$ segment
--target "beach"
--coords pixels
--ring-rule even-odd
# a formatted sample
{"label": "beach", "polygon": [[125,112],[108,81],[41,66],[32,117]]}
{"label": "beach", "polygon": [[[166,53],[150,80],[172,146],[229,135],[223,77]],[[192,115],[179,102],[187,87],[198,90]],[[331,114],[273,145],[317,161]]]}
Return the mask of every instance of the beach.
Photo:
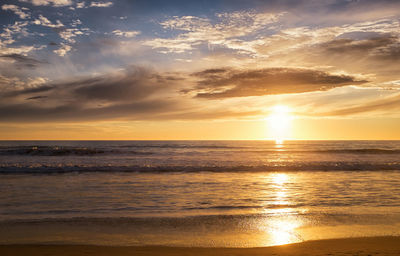
{"label": "beach", "polygon": [[221,256],[262,255],[307,255],[311,256],[322,255],[355,255],[359,256],[366,255],[400,255],[400,237],[370,237],[366,238],[358,238],[336,239],[310,241],[299,243],[278,246],[250,248],[221,248],[177,247],[151,246],[142,247],[126,246],[102,246],[80,245],[0,245],[0,255],[17,256],[23,255],[38,256],[57,255],[61,256],[80,255],[90,256],[91,255],[102,256],[109,255],[120,256],[124,255],[147,256],[159,255],[172,256],[177,256],[182,255],[193,256],[202,255],[206,256],[217,255]]}

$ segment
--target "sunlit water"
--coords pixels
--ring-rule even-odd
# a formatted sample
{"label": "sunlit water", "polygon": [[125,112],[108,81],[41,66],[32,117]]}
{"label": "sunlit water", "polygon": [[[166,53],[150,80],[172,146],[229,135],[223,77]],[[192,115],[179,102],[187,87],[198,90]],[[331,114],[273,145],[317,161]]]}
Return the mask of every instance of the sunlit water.
{"label": "sunlit water", "polygon": [[400,142],[394,141],[381,142],[371,141],[329,142],[291,141],[278,144],[268,141],[219,142],[211,141],[186,141],[180,142],[162,141],[144,142],[136,141],[98,142],[0,142],[0,243],[65,243],[133,245],[226,246],[237,247],[264,246],[291,243],[314,239],[385,235],[400,235]]}

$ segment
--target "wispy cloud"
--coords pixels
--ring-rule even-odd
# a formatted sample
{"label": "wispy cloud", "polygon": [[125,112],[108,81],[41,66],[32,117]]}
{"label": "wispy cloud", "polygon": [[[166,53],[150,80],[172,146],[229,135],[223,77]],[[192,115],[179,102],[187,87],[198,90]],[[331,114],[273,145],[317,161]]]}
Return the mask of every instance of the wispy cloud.
{"label": "wispy cloud", "polygon": [[33,24],[38,25],[54,28],[59,28],[64,26],[58,19],[56,23],[57,24],[52,23],[52,22],[42,15],[40,14],[38,18],[33,21]]}
{"label": "wispy cloud", "polygon": [[11,60],[15,62],[17,67],[34,68],[42,64],[43,64],[47,63],[45,62],[19,54],[14,53],[12,54],[6,54],[0,55],[0,58],[7,59]]}
{"label": "wispy cloud", "polygon": [[24,12],[24,10],[26,11],[29,9],[25,8],[21,8],[15,5],[9,4],[5,4],[1,6],[2,10],[8,11],[8,10],[13,12],[17,15],[22,19],[25,19],[30,18],[30,13],[28,12]]}
{"label": "wispy cloud", "polygon": [[72,0],[18,0],[21,2],[27,2],[32,4],[36,6],[41,6],[52,5],[56,7],[59,7],[72,5]]}
{"label": "wispy cloud", "polygon": [[81,8],[85,8],[85,2],[77,2],[76,4],[76,8],[81,9]]}
{"label": "wispy cloud", "polygon": [[3,28],[3,30],[0,34],[0,55],[10,55],[18,54],[16,55],[26,54],[32,51],[36,50],[40,50],[46,47],[45,45],[20,45],[22,44],[12,46],[16,41],[16,39],[21,38],[28,37],[29,33],[27,29],[28,21],[18,21],[13,24],[11,24]]}
{"label": "wispy cloud", "polygon": [[62,43],[61,43],[59,48],[53,51],[58,55],[61,56],[61,57],[66,55],[70,50],[71,52],[72,47],[69,45]]}
{"label": "wispy cloud", "polygon": [[96,2],[94,1],[90,3],[90,7],[103,7],[103,8],[107,7],[111,7],[113,4],[114,3],[109,1],[107,2]]}
{"label": "wispy cloud", "polygon": [[[376,100],[365,102],[344,108],[334,109],[330,111],[326,112],[317,112],[305,114],[303,115],[318,116],[328,116],[326,117],[333,116],[352,116],[361,114],[366,113],[376,113],[397,114],[400,109],[400,94],[395,94],[395,95]],[[397,112],[393,112],[396,110]]]}
{"label": "wispy cloud", "polygon": [[117,36],[120,36],[130,38],[134,37],[140,34],[140,31],[127,31],[115,30],[111,32],[113,34]]}
{"label": "wispy cloud", "polygon": [[75,43],[76,41],[74,38],[77,36],[83,35],[87,35],[90,34],[86,31],[88,30],[84,30],[76,28],[70,28],[62,30],[59,33],[60,37],[66,41],[66,42],[71,43]]}
{"label": "wispy cloud", "polygon": [[273,13],[258,13],[254,11],[241,11],[243,12],[223,13],[219,13],[215,16],[216,21],[210,20],[212,19],[193,16],[184,16],[172,18],[159,23],[165,29],[175,30],[181,32],[176,37],[170,38],[158,38],[145,42],[145,45],[160,49],[164,52],[171,52],[182,53],[202,44],[207,44],[210,46],[222,46],[230,48],[237,48],[238,42],[243,41],[239,37],[249,36],[258,31],[263,30],[267,30],[269,25],[277,22],[282,13],[275,14]]}
{"label": "wispy cloud", "polygon": [[22,22],[17,20],[14,24],[10,24],[3,28],[2,34],[1,32],[0,35],[0,48],[10,44],[13,44],[15,41],[15,37],[22,36],[26,36],[28,35],[28,31],[26,27],[29,23],[26,21]]}

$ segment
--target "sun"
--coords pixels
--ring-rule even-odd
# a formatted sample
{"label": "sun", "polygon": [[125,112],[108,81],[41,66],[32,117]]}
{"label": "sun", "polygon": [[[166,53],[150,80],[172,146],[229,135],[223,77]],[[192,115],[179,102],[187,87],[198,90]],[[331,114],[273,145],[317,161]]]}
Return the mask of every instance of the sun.
{"label": "sun", "polygon": [[271,108],[270,113],[270,114],[267,119],[271,137],[277,142],[275,143],[281,144],[284,140],[288,138],[290,132],[290,128],[292,119],[291,110],[288,106],[282,105],[276,105]]}

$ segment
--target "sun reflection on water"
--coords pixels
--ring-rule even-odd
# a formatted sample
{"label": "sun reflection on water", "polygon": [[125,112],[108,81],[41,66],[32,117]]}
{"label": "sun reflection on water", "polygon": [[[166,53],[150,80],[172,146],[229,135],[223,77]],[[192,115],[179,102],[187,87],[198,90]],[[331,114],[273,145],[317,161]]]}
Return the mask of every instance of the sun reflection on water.
{"label": "sun reflection on water", "polygon": [[[266,236],[269,241],[268,245],[281,245],[298,242],[302,241],[301,235],[297,234],[296,229],[302,226],[302,221],[298,218],[296,209],[287,207],[283,208],[270,209],[268,210],[269,214],[272,214],[270,218],[266,219],[265,228],[265,232]],[[272,203],[275,207],[280,206],[288,206],[293,204],[288,197],[288,189],[287,185],[291,178],[290,175],[283,173],[273,173],[268,177],[273,189],[272,191],[274,199],[273,199]]]}
{"label": "sun reflection on water", "polygon": [[301,241],[302,240],[300,236],[296,234],[296,228],[297,228],[302,224],[298,221],[292,220],[274,220],[269,226],[269,231],[268,229],[269,234],[271,237],[271,244],[274,245],[282,245]]}
{"label": "sun reflection on water", "polygon": [[287,174],[283,173],[273,173],[271,178],[272,178],[272,183],[275,183],[273,184],[279,186],[283,189],[285,189],[285,187],[283,187],[283,184],[287,182],[289,178]]}

